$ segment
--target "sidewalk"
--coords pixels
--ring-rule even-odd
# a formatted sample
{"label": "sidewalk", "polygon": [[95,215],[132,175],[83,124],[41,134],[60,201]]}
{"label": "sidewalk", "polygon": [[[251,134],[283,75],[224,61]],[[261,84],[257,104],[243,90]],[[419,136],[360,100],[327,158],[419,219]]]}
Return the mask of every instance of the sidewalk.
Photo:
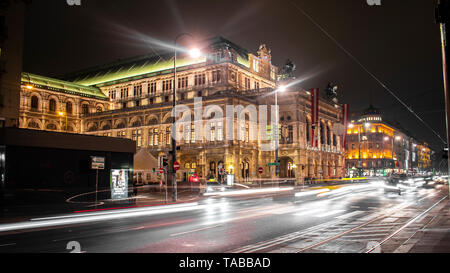
{"label": "sidewalk", "polygon": [[432,219],[425,227],[420,230],[409,240],[415,243],[408,252],[411,253],[450,253],[450,201],[448,197],[432,211]]}

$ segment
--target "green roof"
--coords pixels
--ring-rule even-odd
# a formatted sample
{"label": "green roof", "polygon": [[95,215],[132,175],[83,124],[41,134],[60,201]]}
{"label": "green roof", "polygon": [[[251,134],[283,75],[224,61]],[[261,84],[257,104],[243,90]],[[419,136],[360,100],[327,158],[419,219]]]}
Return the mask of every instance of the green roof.
{"label": "green roof", "polygon": [[[166,50],[162,50],[158,53],[154,53],[121,60],[107,64],[86,69],[66,75],[64,75],[59,78],[79,84],[89,86],[104,86],[112,83],[123,82],[144,77],[151,77],[158,73],[170,72],[173,68],[173,52]],[[226,47],[233,48],[238,54],[237,63],[249,68],[248,51],[237,45],[222,37],[216,37],[201,42],[205,47],[222,48]],[[186,68],[191,65],[201,64],[206,62],[206,57],[202,56],[196,59],[180,54],[177,59],[177,66],[181,71],[183,67]]]}
{"label": "green roof", "polygon": [[74,95],[93,98],[102,99],[109,99],[99,88],[87,86],[52,78],[42,76],[29,73],[22,72],[21,82],[26,85],[29,84],[36,87],[54,91],[62,92]]}
{"label": "green roof", "polygon": [[[173,69],[173,58],[167,60],[160,58],[155,61],[151,59],[131,64],[125,64],[119,65],[110,69],[100,71],[94,75],[91,74],[83,75],[73,81],[74,83],[91,86],[114,81],[122,79],[127,79],[138,76]],[[206,57],[201,57],[196,59],[188,58],[177,58],[177,67],[182,67],[206,62]]]}

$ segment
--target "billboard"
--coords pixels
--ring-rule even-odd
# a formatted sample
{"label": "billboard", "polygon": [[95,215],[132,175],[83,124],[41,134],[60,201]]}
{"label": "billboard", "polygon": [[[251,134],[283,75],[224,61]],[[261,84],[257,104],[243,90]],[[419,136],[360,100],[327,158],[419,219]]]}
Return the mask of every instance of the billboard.
{"label": "billboard", "polygon": [[115,169],[111,170],[111,199],[123,199],[128,198],[128,169]]}

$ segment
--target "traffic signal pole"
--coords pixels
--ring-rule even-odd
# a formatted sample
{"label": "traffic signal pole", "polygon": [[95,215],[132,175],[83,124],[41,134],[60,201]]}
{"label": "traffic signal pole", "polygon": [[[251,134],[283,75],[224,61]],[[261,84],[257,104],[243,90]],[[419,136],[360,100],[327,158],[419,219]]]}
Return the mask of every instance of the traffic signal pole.
{"label": "traffic signal pole", "polygon": [[[450,98],[449,73],[447,65],[449,62],[449,57],[450,53],[448,49],[449,45],[448,29],[450,17],[450,0],[437,0],[436,17],[436,23],[440,24],[441,38],[442,49],[443,69],[444,85],[445,99],[446,115],[447,137],[447,147],[449,146],[450,140]],[[448,160],[448,174],[450,174],[450,157]],[[449,186],[449,196],[450,194],[450,178],[448,178]],[[450,150],[446,152],[450,155]]]}

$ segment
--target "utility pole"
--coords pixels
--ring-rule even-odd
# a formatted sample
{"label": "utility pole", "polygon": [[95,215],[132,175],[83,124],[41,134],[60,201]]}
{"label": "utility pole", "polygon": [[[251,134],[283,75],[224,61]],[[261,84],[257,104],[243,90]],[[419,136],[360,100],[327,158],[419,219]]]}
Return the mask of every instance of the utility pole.
{"label": "utility pole", "polygon": [[359,173],[359,177],[363,176],[362,175],[362,170],[361,153],[361,132],[360,132],[362,128],[362,126],[358,128],[358,147],[359,151],[358,160]]}
{"label": "utility pole", "polygon": [[[449,24],[450,16],[450,0],[438,0],[436,10],[436,23],[440,24],[441,36],[442,52],[443,66],[444,88],[445,96],[446,114],[447,136],[447,148],[450,141],[450,100],[449,72],[447,66],[449,61],[449,57],[450,53],[448,49],[449,45],[448,46],[449,39],[447,29]],[[448,172],[450,175],[450,161],[448,161]],[[449,196],[450,194],[450,178],[448,178],[449,184]],[[446,152],[450,155],[450,150]]]}
{"label": "utility pole", "polygon": [[[176,171],[175,171],[173,166],[177,159],[176,150],[177,145],[176,138],[176,130],[175,126],[176,116],[173,117],[172,136],[173,136],[172,141],[172,149],[171,154],[172,160],[170,164],[169,169],[172,175],[171,177],[172,183],[172,201],[175,202],[177,201],[177,190]],[[182,35],[179,35],[175,40],[174,59],[174,63],[173,84],[173,110],[175,109],[176,105],[176,89],[177,73],[176,69],[177,53],[177,39]]]}

